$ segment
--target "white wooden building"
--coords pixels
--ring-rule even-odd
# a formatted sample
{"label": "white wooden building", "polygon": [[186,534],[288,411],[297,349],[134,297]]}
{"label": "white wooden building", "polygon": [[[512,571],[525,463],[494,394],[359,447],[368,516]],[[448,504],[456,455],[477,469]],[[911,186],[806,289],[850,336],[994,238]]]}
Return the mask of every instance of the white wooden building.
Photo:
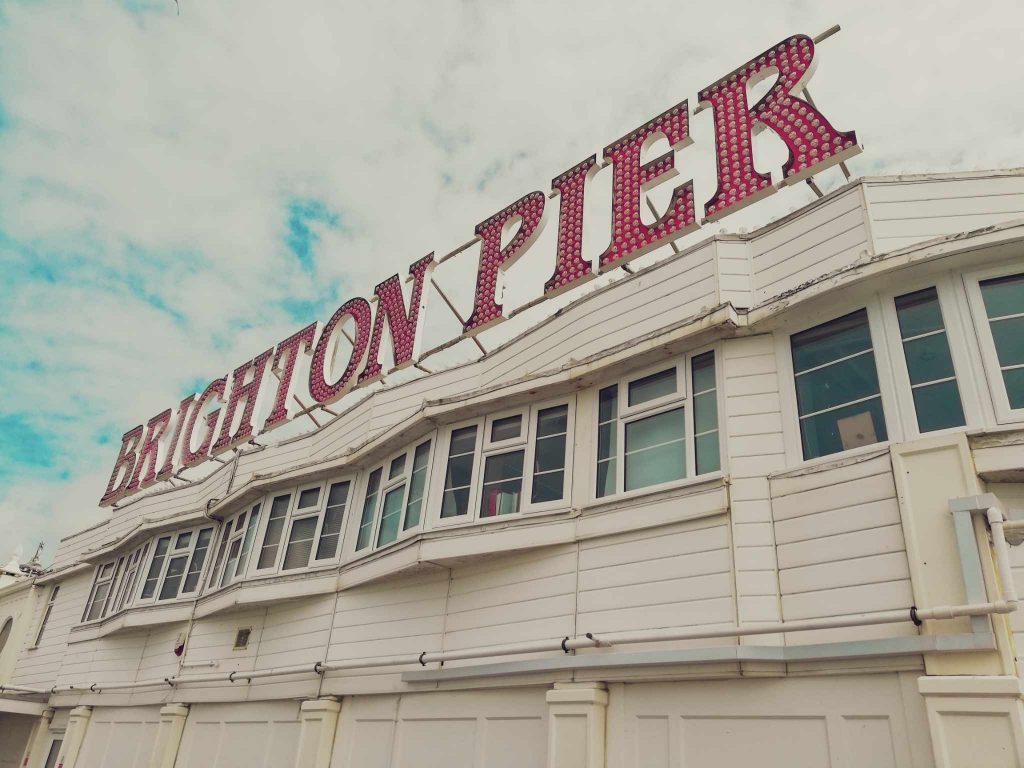
{"label": "white wooden building", "polygon": [[[247,449],[202,482],[143,496],[116,509],[106,522],[63,540],[54,568],[36,580],[34,644],[22,652],[2,701],[44,705],[26,744],[0,717],[0,757],[27,767],[176,766],[625,768],[758,766],[1016,766],[1024,764],[1024,707],[1017,655],[1024,627],[1000,563],[1004,527],[987,510],[1024,518],[1024,170],[861,179],[752,234],[716,236],[585,295],[478,361],[377,390],[321,428],[277,445]],[[1011,562],[1024,570],[1024,549],[1014,548]]]}

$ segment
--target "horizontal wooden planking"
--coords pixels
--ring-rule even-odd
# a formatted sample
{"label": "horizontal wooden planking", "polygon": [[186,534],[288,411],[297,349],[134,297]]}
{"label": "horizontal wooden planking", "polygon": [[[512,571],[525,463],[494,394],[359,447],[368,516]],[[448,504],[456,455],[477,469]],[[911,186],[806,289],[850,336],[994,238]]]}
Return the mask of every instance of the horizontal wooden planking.
{"label": "horizontal wooden planking", "polygon": [[773,482],[773,505],[776,520],[783,520],[817,513],[839,507],[848,508],[895,497],[895,488],[891,470],[880,474],[837,482],[833,485],[809,490],[780,497],[775,495]]}
{"label": "horizontal wooden planking", "polygon": [[649,531],[644,536],[634,533],[583,543],[580,552],[580,574],[590,569],[641,562],[658,558],[710,551],[728,547],[728,528],[720,522],[695,521],[683,527],[667,526]]}
{"label": "horizontal wooden planking", "polygon": [[725,572],[731,568],[731,555],[726,545],[712,550],[689,554],[670,555],[581,571],[579,577],[579,588],[581,596],[587,591],[600,590],[631,585],[652,583]]}
{"label": "horizontal wooden planking", "polygon": [[730,568],[716,573],[702,574],[591,590],[581,591],[578,600],[578,609],[581,614],[638,607],[697,601],[721,597],[730,597],[732,593],[732,572]]}
{"label": "horizontal wooden planking", "polygon": [[734,599],[730,595],[694,601],[678,601],[670,603],[588,612],[580,612],[577,621],[580,633],[590,632],[596,635],[609,632],[680,627],[694,627],[713,624],[732,623],[735,619]]}
{"label": "horizontal wooden planking", "polygon": [[574,593],[576,584],[576,575],[574,570],[566,573],[525,580],[494,587],[479,589],[457,595],[453,594],[449,599],[447,613],[451,615],[466,611],[478,610],[493,606],[508,606],[519,602],[542,599]]}
{"label": "horizontal wooden planking", "polygon": [[907,558],[903,552],[892,552],[883,554],[785,569],[778,574],[783,593],[791,595],[868,584],[878,584],[883,582],[908,580],[910,578]]}
{"label": "horizontal wooden planking", "polygon": [[355,659],[407,654],[414,656],[425,650],[439,650],[441,646],[441,631],[428,631],[420,634],[408,634],[396,637],[356,641],[348,641],[343,637],[335,637],[328,649],[328,660],[346,661]]}
{"label": "horizontal wooden planking", "polygon": [[850,559],[893,552],[904,552],[905,548],[901,525],[898,524],[824,538],[789,544],[778,544],[779,567],[783,569]]}
{"label": "horizontal wooden planking", "polygon": [[563,613],[559,615],[528,620],[515,620],[511,616],[507,622],[485,626],[469,628],[457,631],[446,630],[444,636],[444,648],[449,649],[460,649],[540,640],[557,639],[575,634],[575,625],[572,613]]}
{"label": "horizontal wooden planking", "polygon": [[875,612],[910,607],[914,601],[909,578],[901,580],[857,585],[796,594],[782,594],[783,613],[787,621]]}
{"label": "horizontal wooden planking", "polygon": [[819,203],[801,213],[755,232],[750,242],[750,252],[755,270],[759,271],[763,265],[769,265],[778,260],[778,254],[786,254],[801,246],[806,242],[808,235],[813,235],[831,222],[861,208],[860,196],[856,189],[852,189]]}
{"label": "horizontal wooden planking", "polygon": [[849,459],[840,459],[832,463],[801,470],[781,473],[771,478],[772,492],[774,498],[792,495],[820,488],[828,488],[837,483],[883,474],[893,474],[888,449],[884,449],[878,452]]}
{"label": "horizontal wooden planking", "polygon": [[781,544],[786,544],[823,538],[835,535],[890,525],[899,524],[901,520],[897,501],[893,498],[884,498],[879,500],[836,508],[775,522],[776,540]]}
{"label": "horizontal wooden planking", "polygon": [[975,199],[982,200],[1024,193],[1024,175],[1014,174],[1002,176],[987,175],[983,177],[893,181],[866,181],[865,192],[870,207],[880,203],[902,202],[902,203],[940,201],[951,199]]}
{"label": "horizontal wooden planking", "polygon": [[758,278],[757,299],[759,303],[787,292],[805,283],[839,269],[849,267],[864,255],[869,245],[863,223],[843,222],[849,225],[850,229],[836,233],[827,240],[775,266],[765,270]]}

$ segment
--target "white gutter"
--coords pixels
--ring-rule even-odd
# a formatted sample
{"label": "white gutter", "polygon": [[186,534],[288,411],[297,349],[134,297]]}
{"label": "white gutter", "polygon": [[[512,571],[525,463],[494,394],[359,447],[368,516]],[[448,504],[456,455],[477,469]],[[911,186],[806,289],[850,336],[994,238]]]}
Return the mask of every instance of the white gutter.
{"label": "white gutter", "polygon": [[[164,678],[112,684],[103,683],[57,686],[45,690],[12,686],[0,686],[0,693],[8,692],[17,694],[98,693],[161,686],[173,687],[190,683],[235,682],[307,673],[322,675],[326,672],[432,663],[556,651],[570,652],[578,649],[669,641],[739,637],[890,624],[910,621],[919,626],[926,620],[946,620],[961,617],[1012,613],[1018,609],[1019,601],[1013,581],[1003,515],[997,507],[971,510],[985,513],[990,526],[998,576],[1002,590],[1002,600],[992,602],[939,606],[926,609],[910,608],[845,616],[744,626],[736,625],[716,629],[650,630],[617,635],[613,640],[606,640],[589,633],[575,637],[455,650],[330,662],[319,661],[315,663],[258,670],[188,676],[177,675]],[[1024,528],[1023,522],[1007,524],[1014,529]]]}

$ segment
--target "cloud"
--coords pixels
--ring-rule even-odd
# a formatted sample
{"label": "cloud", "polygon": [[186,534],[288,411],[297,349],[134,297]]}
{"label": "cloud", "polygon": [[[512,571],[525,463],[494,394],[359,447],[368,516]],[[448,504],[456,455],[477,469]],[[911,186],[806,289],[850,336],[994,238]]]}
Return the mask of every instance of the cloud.
{"label": "cloud", "polygon": [[[859,174],[1019,166],[1024,106],[1015,96],[1021,10],[1016,4],[787,3],[742,2],[700,6],[675,2],[471,3],[368,4],[240,2],[182,3],[180,16],[172,0],[126,0],[120,3],[8,2],[0,21],[0,382],[5,398],[0,456],[52,453],[52,467],[9,465],[0,481],[0,524],[30,553],[39,535],[48,543],[103,516],[95,507],[122,433],[315,319],[324,319],[346,297],[371,294],[374,285],[428,252],[443,253],[471,238],[475,225],[654,115],[697,91],[793,31],[816,33],[840,21],[844,32],[823,44],[812,90],[819,105],[841,129],[855,128],[868,150],[850,164]],[[534,297],[550,272],[554,226],[512,271],[506,303],[514,307]],[[691,121],[695,145],[678,154],[681,172],[694,177],[699,198],[713,190],[710,115],[702,112]],[[725,222],[727,228],[755,226],[813,199],[803,187],[785,191]],[[607,236],[608,173],[588,191],[586,247],[595,254]],[[473,250],[438,269],[438,277],[468,314],[475,256]],[[431,341],[453,332],[458,325],[442,306],[429,315]],[[482,339],[490,347],[536,319],[525,315]],[[779,145],[766,136],[759,145],[763,166],[778,159]],[[471,343],[453,349],[452,356],[473,354]],[[836,171],[821,181],[828,187],[842,180]]]}

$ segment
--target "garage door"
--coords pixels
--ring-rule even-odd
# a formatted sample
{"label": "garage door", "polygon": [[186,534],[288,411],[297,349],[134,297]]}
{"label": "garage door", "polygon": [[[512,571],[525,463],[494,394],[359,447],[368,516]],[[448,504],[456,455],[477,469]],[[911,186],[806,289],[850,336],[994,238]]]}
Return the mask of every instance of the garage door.
{"label": "garage door", "polygon": [[545,768],[547,731],[545,688],[455,692],[439,692],[393,696],[345,697],[342,707],[331,768],[491,768]]}
{"label": "garage door", "polygon": [[153,745],[159,724],[159,707],[139,707],[123,708],[98,706],[93,708],[92,715],[76,765],[82,768],[105,768],[111,766],[127,768],[144,768],[149,765]]}
{"label": "garage door", "polygon": [[176,768],[286,768],[294,763],[299,734],[299,701],[283,702],[256,702],[219,705],[192,704],[182,737]]}
{"label": "garage door", "polygon": [[916,674],[891,674],[814,678],[758,679],[678,683],[620,684],[610,687],[608,768],[794,768],[868,767],[873,768],[920,768],[933,765],[925,709],[916,687]]}

